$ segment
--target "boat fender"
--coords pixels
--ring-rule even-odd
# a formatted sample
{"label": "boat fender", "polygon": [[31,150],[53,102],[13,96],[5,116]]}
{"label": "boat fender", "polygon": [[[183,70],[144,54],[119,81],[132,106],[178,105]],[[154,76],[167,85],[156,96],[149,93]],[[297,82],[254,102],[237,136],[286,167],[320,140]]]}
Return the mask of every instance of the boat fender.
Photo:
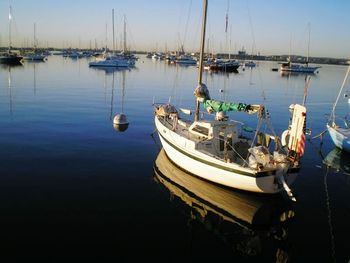
{"label": "boat fender", "polygon": [[281,143],[283,147],[287,145],[289,140],[290,130],[286,130],[282,133],[281,138]]}

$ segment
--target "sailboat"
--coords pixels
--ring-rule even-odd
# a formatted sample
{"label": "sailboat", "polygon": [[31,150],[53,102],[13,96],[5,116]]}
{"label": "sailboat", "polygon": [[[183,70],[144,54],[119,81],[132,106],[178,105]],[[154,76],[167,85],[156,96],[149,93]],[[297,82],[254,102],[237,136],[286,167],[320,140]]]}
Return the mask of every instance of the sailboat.
{"label": "sailboat", "polygon": [[21,61],[23,57],[18,55],[18,54],[11,51],[12,46],[11,31],[12,12],[12,9],[10,5],[9,10],[9,44],[8,51],[4,53],[0,54],[0,63],[5,64],[21,64]]}
{"label": "sailboat", "polygon": [[319,67],[310,67],[309,64],[309,58],[310,38],[310,25],[309,28],[308,47],[306,62],[305,61],[305,65],[294,63],[292,63],[290,55],[289,57],[285,63],[281,63],[280,70],[283,74],[283,72],[300,73],[305,73],[314,74]]}
{"label": "sailboat", "polygon": [[345,126],[340,126],[339,122],[338,125],[335,120],[336,119],[335,110],[341,94],[348,78],[350,70],[350,66],[349,66],[346,73],[340,89],[338,95],[334,104],[332,110],[329,121],[326,126],[332,140],[336,147],[337,147],[345,151],[350,152],[350,128],[345,120],[345,123],[344,121]]}
{"label": "sailboat", "polygon": [[280,244],[285,256],[289,255],[283,248],[283,244],[286,240],[288,236],[288,223],[294,218],[295,213],[292,209],[292,205],[284,200],[273,196],[260,196],[250,193],[224,188],[188,174],[172,163],[166,155],[163,149],[159,153],[154,164],[154,180],[168,192],[171,196],[170,200],[174,201],[183,211],[188,213],[190,220],[197,223],[202,223],[207,230],[220,237],[220,239],[235,251],[242,253],[247,256],[257,256],[262,252],[261,247],[270,247],[261,245],[270,242]]}
{"label": "sailboat", "polygon": [[[264,106],[241,103],[226,103],[211,99],[207,87],[202,81],[203,58],[205,41],[207,6],[207,0],[203,0],[203,7],[202,30],[200,48],[200,57],[198,71],[198,84],[194,92],[196,99],[196,109],[194,113],[194,120],[183,117],[193,112],[187,109],[177,108],[169,103],[154,103],[155,121],[156,130],[165,151],[170,160],[189,173],[209,181],[225,186],[253,192],[272,194],[285,191],[291,199],[296,200],[289,186],[293,183],[300,169],[300,159],[304,152],[305,138],[304,130],[306,109],[303,105],[295,104],[290,105],[292,117],[288,128],[280,139],[271,128],[272,135],[259,131],[263,123],[271,127],[269,115]],[[250,136],[243,133],[248,130],[238,121],[231,120],[226,116],[225,111],[239,111],[252,114],[257,114],[258,120],[257,130],[251,130]],[[210,113],[215,113],[215,118],[209,119],[201,118],[200,109],[201,104]],[[276,150],[269,149],[274,144]]]}
{"label": "sailboat", "polygon": [[33,38],[34,45],[33,52],[31,53],[26,54],[23,58],[23,60],[34,61],[44,61],[48,58],[47,57],[46,55],[41,53],[37,51],[37,47],[36,30],[36,25],[34,22],[34,40]]}
{"label": "sailboat", "polygon": [[123,56],[117,55],[114,53],[115,51],[115,40],[114,33],[115,35],[114,28],[114,9],[112,9],[112,15],[113,35],[113,50],[112,54],[107,52],[107,46],[104,55],[104,59],[95,61],[89,62],[89,67],[111,67],[122,68],[126,68],[130,67],[134,65],[134,61],[129,60],[127,59]]}

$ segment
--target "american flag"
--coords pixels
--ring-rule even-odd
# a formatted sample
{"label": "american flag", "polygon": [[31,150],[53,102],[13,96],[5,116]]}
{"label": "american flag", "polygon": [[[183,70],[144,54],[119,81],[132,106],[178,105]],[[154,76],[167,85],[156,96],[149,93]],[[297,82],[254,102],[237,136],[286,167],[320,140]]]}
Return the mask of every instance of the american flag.
{"label": "american flag", "polygon": [[303,156],[304,155],[305,143],[305,139],[306,123],[306,114],[304,113],[302,114],[305,114],[305,118],[303,126],[303,131],[300,137],[300,139],[298,143],[297,154],[298,152],[299,156]]}
{"label": "american flag", "polygon": [[305,133],[303,132],[301,136],[299,141],[298,146],[297,153],[298,151],[299,156],[303,156],[304,155],[305,143]]}

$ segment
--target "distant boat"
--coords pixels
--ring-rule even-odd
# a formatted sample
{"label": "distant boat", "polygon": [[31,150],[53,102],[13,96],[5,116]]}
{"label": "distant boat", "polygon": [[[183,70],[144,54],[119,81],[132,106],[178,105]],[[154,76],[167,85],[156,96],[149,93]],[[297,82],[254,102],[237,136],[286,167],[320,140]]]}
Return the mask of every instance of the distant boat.
{"label": "distant boat", "polygon": [[76,59],[84,57],[84,55],[80,52],[76,51],[73,51],[69,52],[67,55],[66,53],[66,57],[73,58],[71,59]]}
{"label": "distant boat", "polygon": [[287,62],[283,63],[281,63],[280,70],[282,72],[301,73],[306,73],[313,74],[317,71],[316,70],[320,68],[321,67],[311,67],[307,64],[305,65],[294,63],[288,60]]}
{"label": "distant boat", "polygon": [[154,180],[162,186],[169,192],[170,200],[176,201],[176,207],[182,209],[186,216],[190,217],[191,222],[202,223],[209,233],[212,232],[231,248],[233,247],[240,251],[247,256],[258,256],[261,252],[261,248],[266,246],[269,242],[273,243],[281,238],[287,231],[287,224],[295,217],[295,213],[292,209],[290,203],[283,199],[270,196],[258,196],[253,194],[221,187],[187,173],[172,163],[166,155],[165,151],[161,150],[156,159],[154,165]]}
{"label": "distant boat", "polygon": [[180,56],[175,59],[175,63],[177,64],[184,65],[195,65],[197,64],[197,60],[192,57],[193,56],[187,55],[182,55]]}
{"label": "distant boat", "polygon": [[0,63],[3,64],[12,64],[16,65],[21,64],[21,60],[24,58],[16,53],[11,51],[12,46],[11,37],[11,31],[12,9],[10,5],[9,7],[9,44],[8,51],[1,54],[0,55]]}
{"label": "distant boat", "polygon": [[318,70],[316,69],[322,68],[318,66],[310,67],[309,64],[309,57],[310,37],[310,26],[309,28],[308,47],[306,61],[304,64],[296,63],[292,63],[291,58],[290,56],[287,60],[287,62],[281,63],[280,70],[283,74],[283,72],[300,73],[304,73],[313,74]]}
{"label": "distant boat", "polygon": [[151,57],[153,60],[161,60],[165,58],[163,57],[165,57],[163,53],[159,52],[154,53]]}
{"label": "distant boat", "polygon": [[23,58],[23,60],[32,61],[45,61],[47,58],[48,57],[44,54],[37,51],[37,47],[36,45],[37,41],[36,36],[36,25],[34,22],[34,40],[33,38],[34,43],[33,52],[29,53],[26,54]]}
{"label": "distant boat", "polygon": [[131,62],[130,61],[123,58],[119,58],[118,56],[114,56],[113,54],[106,54],[104,58],[105,59],[89,62],[89,66],[92,67],[119,67],[126,68],[132,66]]}
{"label": "distant boat", "polygon": [[232,60],[225,60],[217,59],[215,60],[207,65],[206,64],[206,68],[210,68],[208,69],[212,71],[233,72],[238,72],[238,68],[240,67],[240,63],[238,61]]}
{"label": "distant boat", "polygon": [[12,64],[17,65],[21,64],[21,59],[22,61],[23,57],[18,55],[19,54],[10,51],[0,54],[0,63],[3,64]]}
{"label": "distant boat", "polygon": [[248,62],[244,62],[244,66],[246,67],[250,67],[251,68],[256,66],[256,63],[253,61],[246,61]]}
{"label": "distant boat", "polygon": [[30,53],[26,54],[23,58],[23,60],[32,61],[45,61],[47,58],[47,56],[43,54],[39,53]]}
{"label": "distant boat", "polygon": [[[126,56],[125,52],[117,54],[114,51],[114,40],[113,42],[113,51],[111,52],[106,52],[107,48],[106,46],[105,53],[103,54],[103,58],[95,61],[89,62],[89,66],[92,67],[103,67],[103,68],[107,67],[126,68],[134,66],[136,58],[135,58],[131,56]],[[125,17],[124,20],[124,51],[126,51],[126,42]],[[114,9],[112,9],[113,33],[113,40],[114,38]]]}
{"label": "distant boat", "polygon": [[344,119],[344,125],[341,126],[339,123],[340,122],[336,123],[336,119],[335,110],[341,94],[347,80],[350,70],[350,66],[349,66],[339,92],[336,100],[333,106],[329,121],[326,126],[332,140],[336,147],[337,147],[345,151],[350,152],[350,127],[346,119]]}

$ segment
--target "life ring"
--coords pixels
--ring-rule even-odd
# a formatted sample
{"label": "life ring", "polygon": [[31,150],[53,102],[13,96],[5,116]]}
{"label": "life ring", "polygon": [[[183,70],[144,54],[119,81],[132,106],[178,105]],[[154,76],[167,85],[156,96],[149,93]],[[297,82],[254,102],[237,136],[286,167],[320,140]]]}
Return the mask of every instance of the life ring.
{"label": "life ring", "polygon": [[282,133],[281,138],[281,142],[282,146],[286,146],[287,145],[289,140],[290,130],[286,130]]}

